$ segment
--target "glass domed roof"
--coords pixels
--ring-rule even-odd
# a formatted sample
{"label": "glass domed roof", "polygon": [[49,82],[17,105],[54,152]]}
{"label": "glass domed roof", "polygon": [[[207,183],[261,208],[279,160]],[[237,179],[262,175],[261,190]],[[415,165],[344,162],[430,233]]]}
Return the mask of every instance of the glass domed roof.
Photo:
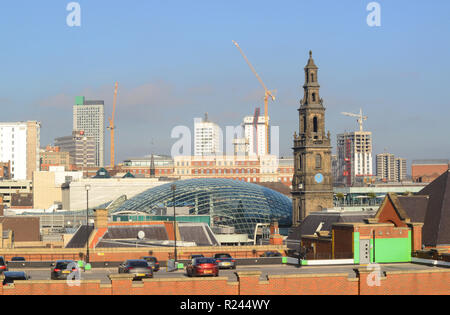
{"label": "glass domed roof", "polygon": [[[290,198],[278,192],[262,186],[241,181],[226,179],[190,179],[162,185],[148,190],[128,200],[113,212],[130,211],[137,211],[152,214],[156,213],[156,209],[173,207],[175,202],[175,207],[189,207],[189,214],[210,215],[214,226],[234,226],[236,233],[245,233],[252,237],[257,223],[269,223],[274,219],[278,221],[281,227],[290,227],[292,219],[292,202]],[[175,192],[171,189],[175,184]]]}

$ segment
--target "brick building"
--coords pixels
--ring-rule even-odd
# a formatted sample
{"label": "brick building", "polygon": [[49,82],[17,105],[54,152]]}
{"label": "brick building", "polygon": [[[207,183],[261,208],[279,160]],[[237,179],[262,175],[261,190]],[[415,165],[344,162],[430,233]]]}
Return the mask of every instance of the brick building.
{"label": "brick building", "polygon": [[412,181],[417,182],[430,183],[442,174],[449,169],[450,164],[448,159],[444,159],[440,160],[413,160],[411,167]]}
{"label": "brick building", "polygon": [[331,231],[318,231],[313,235],[304,235],[301,239],[301,246],[305,251],[307,259],[353,259],[355,264],[384,263],[410,262],[413,251],[421,250],[422,246],[422,229],[423,223],[417,222],[412,222],[402,204],[394,194],[388,194],[378,211],[373,218],[364,219],[363,222],[353,223],[334,223],[331,227]]}
{"label": "brick building", "polygon": [[179,179],[208,178],[225,178],[245,181],[253,183],[274,182],[279,182],[287,187],[291,188],[294,169],[293,158],[278,158],[274,156],[180,156],[173,159],[168,156],[160,156],[156,155],[151,157],[137,158],[125,160],[123,164],[118,167],[118,171],[124,173],[129,173],[137,177],[169,177]]}
{"label": "brick building", "polygon": [[40,171],[48,171],[51,166],[64,166],[64,169],[67,171],[71,170],[72,168],[70,161],[70,156],[69,152],[61,152],[60,147],[54,146],[47,146],[45,150],[40,150]]}

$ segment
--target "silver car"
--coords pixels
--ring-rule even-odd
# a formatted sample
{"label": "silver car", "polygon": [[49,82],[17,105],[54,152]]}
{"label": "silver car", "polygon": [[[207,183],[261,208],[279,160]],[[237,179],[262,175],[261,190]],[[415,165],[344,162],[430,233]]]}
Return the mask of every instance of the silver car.
{"label": "silver car", "polygon": [[146,260],[140,259],[136,260],[128,260],[121,264],[118,269],[119,274],[123,274],[125,273],[134,275],[133,279],[152,278],[153,276],[153,268],[148,264]]}
{"label": "silver car", "polygon": [[217,264],[218,264],[219,269],[236,269],[236,262],[234,258],[229,254],[225,253],[214,254],[214,259],[215,259]]}

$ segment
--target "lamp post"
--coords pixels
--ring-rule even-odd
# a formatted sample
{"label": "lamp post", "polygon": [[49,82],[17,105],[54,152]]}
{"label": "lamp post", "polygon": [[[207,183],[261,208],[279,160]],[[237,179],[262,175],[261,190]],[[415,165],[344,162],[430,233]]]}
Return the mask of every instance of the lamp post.
{"label": "lamp post", "polygon": [[174,252],[175,264],[177,260],[177,244],[176,227],[176,211],[175,198],[175,194],[176,186],[174,183],[171,187],[173,194],[173,199],[174,217]]}
{"label": "lamp post", "polygon": [[89,190],[91,189],[91,185],[87,184],[85,185],[86,195],[86,200],[87,204],[86,209],[86,263],[89,263],[90,258],[89,253],[89,205],[88,201],[89,197]]}

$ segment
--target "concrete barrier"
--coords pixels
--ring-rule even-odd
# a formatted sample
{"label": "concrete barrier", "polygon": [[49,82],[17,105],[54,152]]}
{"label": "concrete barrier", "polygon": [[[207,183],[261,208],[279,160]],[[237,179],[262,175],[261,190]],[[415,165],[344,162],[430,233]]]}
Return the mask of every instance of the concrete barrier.
{"label": "concrete barrier", "polygon": [[[251,258],[235,259],[237,266],[260,265],[271,265],[282,264],[282,257],[261,257],[257,258]],[[51,266],[54,261],[27,261],[23,262],[8,262],[8,269],[24,269],[47,268],[51,269]],[[117,268],[124,261],[109,261],[107,262],[90,262],[92,269],[103,268]],[[191,260],[178,260],[178,263],[183,264],[185,266],[191,262]],[[167,267],[167,261],[160,261],[160,268]]]}

